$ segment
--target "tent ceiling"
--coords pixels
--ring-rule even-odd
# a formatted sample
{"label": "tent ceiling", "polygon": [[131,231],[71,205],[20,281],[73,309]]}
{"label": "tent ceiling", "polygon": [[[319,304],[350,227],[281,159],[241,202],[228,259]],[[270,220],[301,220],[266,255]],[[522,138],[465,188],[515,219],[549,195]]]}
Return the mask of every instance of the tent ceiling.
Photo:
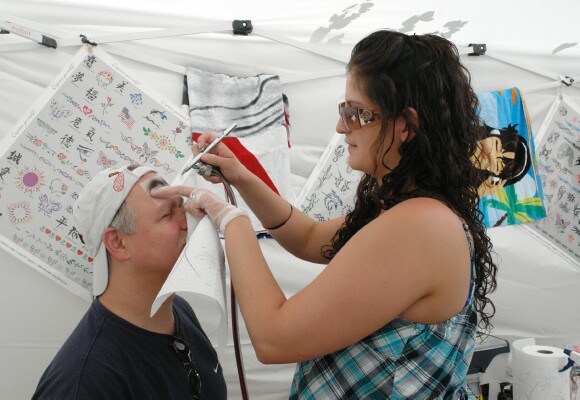
{"label": "tent ceiling", "polygon": [[556,4],[530,0],[526,3],[491,0],[479,5],[458,0],[440,1],[419,0],[394,6],[392,2],[366,1],[302,0],[296,1],[264,0],[194,2],[181,0],[120,2],[113,0],[103,0],[96,3],[82,3],[76,0],[46,1],[20,1],[0,0],[1,12],[25,17],[37,22],[77,33],[77,26],[82,25],[85,30],[96,30],[121,31],[127,28],[163,28],[204,25],[238,19],[251,19],[255,26],[305,42],[330,44],[341,43],[350,45],[372,30],[386,27],[401,31],[418,33],[439,32],[459,44],[478,43],[487,43],[488,48],[546,55],[580,56],[580,32],[575,21],[580,12],[580,3],[575,0],[558,0]]}

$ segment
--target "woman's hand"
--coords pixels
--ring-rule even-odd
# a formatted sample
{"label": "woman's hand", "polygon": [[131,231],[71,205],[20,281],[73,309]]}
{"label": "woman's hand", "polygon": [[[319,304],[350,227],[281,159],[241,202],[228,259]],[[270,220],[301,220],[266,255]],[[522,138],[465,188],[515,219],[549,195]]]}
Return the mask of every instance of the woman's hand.
{"label": "woman's hand", "polygon": [[[247,170],[244,165],[240,162],[232,151],[222,142],[219,142],[211,151],[211,152],[202,156],[201,161],[212,166],[218,167],[226,179],[234,186],[239,182],[243,174]],[[215,135],[208,133],[199,136],[197,142],[193,144],[193,152],[195,155],[199,154],[200,150],[206,147],[216,139]],[[204,178],[213,183],[221,183],[221,178],[214,176]]]}
{"label": "woman's hand", "polygon": [[185,210],[195,216],[202,217],[208,214],[214,226],[224,233],[228,223],[239,216],[247,216],[244,211],[224,201],[210,191],[203,189],[197,189],[184,186],[167,186],[155,188],[151,192],[151,196],[159,198],[171,198],[177,195],[188,198],[184,205]]}

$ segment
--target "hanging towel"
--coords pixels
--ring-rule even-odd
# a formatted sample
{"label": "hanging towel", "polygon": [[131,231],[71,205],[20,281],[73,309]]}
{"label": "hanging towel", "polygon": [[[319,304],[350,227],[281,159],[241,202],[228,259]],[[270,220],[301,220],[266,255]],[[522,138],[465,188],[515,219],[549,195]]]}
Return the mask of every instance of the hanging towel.
{"label": "hanging towel", "polygon": [[537,168],[533,134],[523,96],[517,87],[505,90],[478,94],[480,106],[479,115],[487,133],[487,137],[471,159],[481,171],[481,182],[479,186],[480,201],[479,206],[484,215],[484,222],[487,227],[503,226],[531,222],[545,217],[546,213],[543,203],[543,194],[539,176],[536,172]]}

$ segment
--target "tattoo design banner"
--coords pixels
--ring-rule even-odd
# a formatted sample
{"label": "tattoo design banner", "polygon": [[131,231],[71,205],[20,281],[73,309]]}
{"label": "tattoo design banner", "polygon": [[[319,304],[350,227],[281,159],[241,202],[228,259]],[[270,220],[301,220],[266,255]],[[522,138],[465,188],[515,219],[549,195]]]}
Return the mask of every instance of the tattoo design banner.
{"label": "tattoo design banner", "polygon": [[348,155],[347,146],[344,140],[344,135],[336,133],[331,140],[298,196],[297,203],[303,212],[318,221],[322,221],[338,217],[351,211],[354,207],[357,187],[363,175],[360,171],[353,170],[347,163]]}
{"label": "tattoo design banner", "polygon": [[111,166],[136,163],[153,167],[168,181],[172,181],[191,152],[189,118],[143,85],[141,81],[132,76],[115,60],[98,48],[87,47],[81,49],[51,84],[35,104],[0,142],[1,149],[6,149],[0,161],[0,243],[3,248],[83,298],[90,299],[92,291],[92,259],[87,253],[72,223],[72,206],[82,188],[98,171]]}
{"label": "tattoo design banner", "polygon": [[529,225],[530,229],[542,234],[542,238],[548,238],[553,248],[557,247],[572,262],[580,267],[580,119],[580,110],[574,108],[559,97],[554,104],[544,123],[538,150],[539,162],[539,173],[544,186],[544,193],[547,210],[547,217],[541,221]]}

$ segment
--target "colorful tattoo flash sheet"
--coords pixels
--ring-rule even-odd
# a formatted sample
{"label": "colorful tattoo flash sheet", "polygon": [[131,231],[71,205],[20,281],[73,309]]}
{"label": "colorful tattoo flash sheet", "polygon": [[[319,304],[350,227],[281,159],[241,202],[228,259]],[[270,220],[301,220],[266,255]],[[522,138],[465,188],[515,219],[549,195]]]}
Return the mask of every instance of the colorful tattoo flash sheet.
{"label": "colorful tattoo flash sheet", "polygon": [[98,170],[117,165],[136,163],[153,167],[170,182],[185,163],[185,156],[191,154],[189,119],[165,100],[161,100],[138,80],[127,73],[121,65],[98,48],[87,47],[80,50],[39,99],[0,143],[1,148],[6,150],[0,162],[0,243],[7,250],[80,296],[89,299],[92,291],[92,259],[87,253],[72,222],[72,206],[82,188]]}
{"label": "colorful tattoo flash sheet", "polygon": [[556,247],[580,268],[580,111],[564,101],[557,99],[543,125],[543,130],[540,134],[541,140],[538,149],[539,164],[538,169],[542,181],[547,212],[547,218],[528,226],[534,230],[541,233],[542,237],[550,239],[552,247]]}
{"label": "colorful tattoo flash sheet", "polygon": [[344,141],[344,135],[336,133],[333,137],[324,152],[300,193],[297,203],[303,212],[316,220],[321,221],[332,219],[348,213],[354,208],[356,190],[362,177],[362,173],[351,168],[347,162],[348,156],[347,147]]}

